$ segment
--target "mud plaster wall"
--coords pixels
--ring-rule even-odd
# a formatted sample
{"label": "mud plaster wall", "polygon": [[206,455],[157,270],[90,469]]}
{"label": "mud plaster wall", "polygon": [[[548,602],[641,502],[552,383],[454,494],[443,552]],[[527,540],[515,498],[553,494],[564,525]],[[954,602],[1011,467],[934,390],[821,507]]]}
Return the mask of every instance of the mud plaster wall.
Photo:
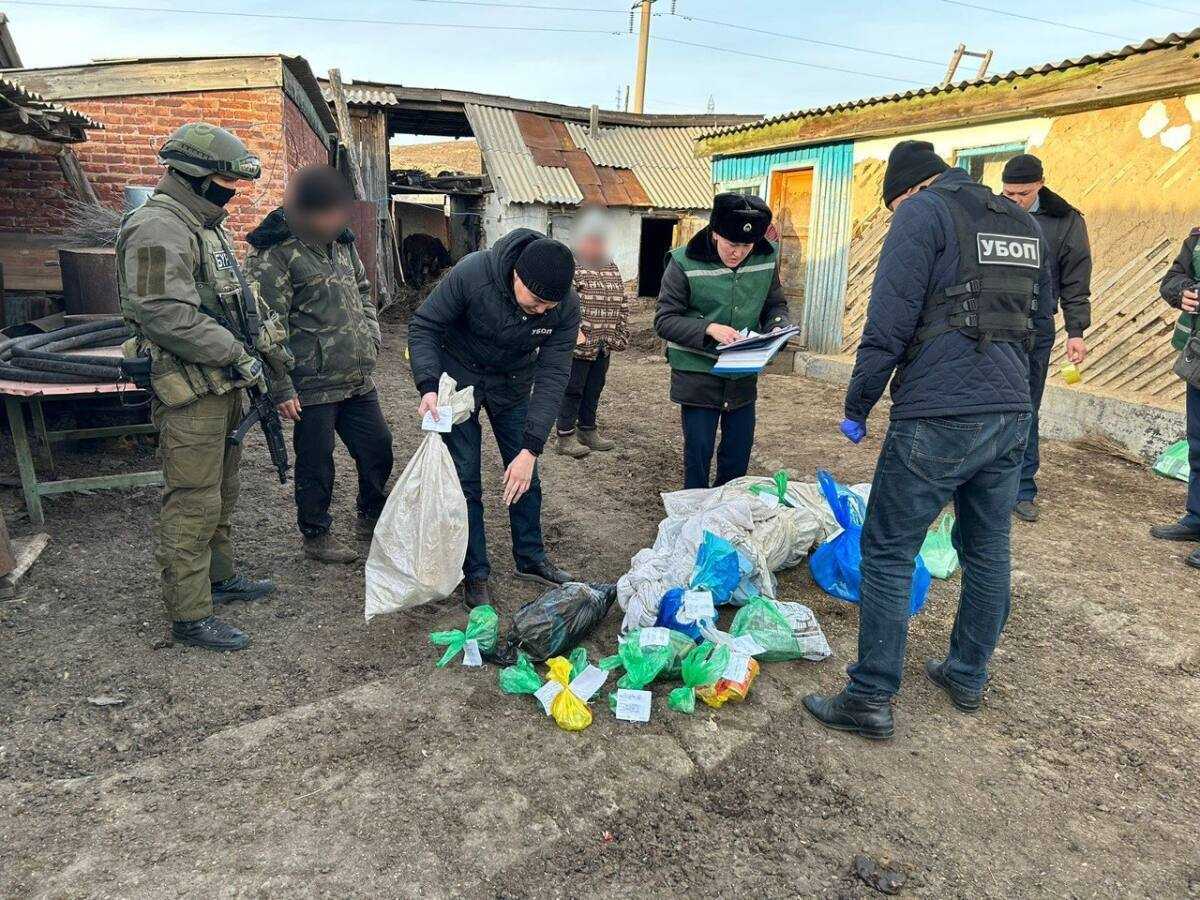
{"label": "mud plaster wall", "polygon": [[[843,352],[856,350],[876,262],[889,217],[879,201],[884,161],[892,145],[904,138],[932,139],[938,152],[949,158],[955,149],[1024,140],[1045,165],[1047,185],[1085,213],[1093,248],[1093,326],[1086,335],[1090,351],[1079,389],[1178,408],[1183,404],[1184,384],[1171,374],[1170,331],[1176,314],[1159,299],[1157,284],[1190,229],[1200,224],[1200,144],[1195,133],[1200,126],[1200,94],[1046,119],[1032,119],[973,129],[948,129],[927,134],[910,134],[883,141],[862,142],[856,147],[852,208],[852,227]],[[1062,383],[1057,371],[1065,361],[1062,335],[1052,358],[1052,382]]]}

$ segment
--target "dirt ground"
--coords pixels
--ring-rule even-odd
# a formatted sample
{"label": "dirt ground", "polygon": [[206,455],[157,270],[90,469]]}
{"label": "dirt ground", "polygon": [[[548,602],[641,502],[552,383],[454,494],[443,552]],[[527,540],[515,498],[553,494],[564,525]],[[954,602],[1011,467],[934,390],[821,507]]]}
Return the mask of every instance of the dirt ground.
{"label": "dirt ground", "polygon": [[[267,603],[227,607],[227,617],[254,637],[249,651],[225,656],[165,646],[152,555],[156,489],[61,496],[46,501],[50,545],[12,602],[0,602],[0,895],[13,897],[286,896],[872,896],[876,891],[854,872],[860,855],[903,877],[902,894],[935,897],[1200,897],[1200,816],[1195,799],[1200,756],[1200,630],[1196,574],[1180,563],[1188,547],[1152,542],[1146,527],[1180,513],[1185,488],[1126,462],[1051,442],[1044,450],[1042,521],[1014,527],[1015,602],[982,712],[962,715],[920,675],[921,660],[944,651],[959,584],[935,582],[929,606],[914,620],[894,742],[879,746],[821,730],[801,709],[805,692],[838,689],[855,651],[857,609],[820,593],[803,566],[782,574],[780,596],[814,608],[836,653],[830,661],[767,664],[746,703],[685,716],[666,709],[666,687],[656,688],[654,716],[644,727],[618,722],[602,708],[582,734],[559,732],[529,698],[501,695],[493,669],[435,668],[429,630],[461,626],[465,615],[455,600],[364,625],[362,569],[316,565],[301,555],[290,492],[277,484],[258,439],[248,449],[236,525],[245,570],[278,579],[279,593]],[[592,580],[615,580],[653,536],[662,513],[658,493],[681,482],[681,440],[676,410],[666,399],[667,368],[645,345],[618,358],[605,397],[604,422],[622,449],[579,461],[545,455],[545,532],[555,562]],[[857,449],[838,436],[841,389],[798,377],[770,376],[761,383],[757,469],[781,466],[806,479],[825,466],[849,482],[870,479],[887,412],[872,417],[873,435]],[[400,324],[387,325],[379,388],[395,437],[398,474],[419,440]],[[498,502],[499,462],[493,446],[488,473],[489,536],[500,608],[511,611],[538,592],[514,579],[505,518]],[[150,449],[110,444],[59,451],[63,475],[150,467]],[[340,449],[336,525],[349,533],[353,508],[351,462]],[[593,658],[613,651],[620,615],[615,610],[586,644]],[[17,490],[0,491],[10,532],[30,533]],[[98,694],[125,701],[109,708],[88,704]]]}

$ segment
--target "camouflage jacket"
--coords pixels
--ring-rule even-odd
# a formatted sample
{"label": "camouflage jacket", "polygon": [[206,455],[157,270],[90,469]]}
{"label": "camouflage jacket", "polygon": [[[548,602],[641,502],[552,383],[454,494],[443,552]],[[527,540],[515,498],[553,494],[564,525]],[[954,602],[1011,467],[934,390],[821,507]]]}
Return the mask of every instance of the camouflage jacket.
{"label": "camouflage jacket", "polygon": [[[156,398],[169,407],[183,406],[208,393],[222,394],[248,385],[231,367],[244,353],[246,336],[239,329],[241,295],[230,244],[222,226],[227,211],[197,195],[183,180],[169,172],[160,182],[150,200],[124,218],[117,240],[117,271],[122,314],[137,336],[129,350],[151,355],[151,378]],[[271,397],[278,403],[294,395],[288,373],[292,361],[281,322],[259,299],[258,310],[263,323],[255,348],[262,357]]]}
{"label": "camouflage jacket", "polygon": [[372,374],[382,340],[365,268],[356,250],[352,233],[347,229],[330,245],[316,247],[292,233],[282,209],[276,209],[246,236],[251,248],[246,261],[247,275],[287,326],[289,348],[297,360],[291,376],[302,406],[334,402],[373,390]]}

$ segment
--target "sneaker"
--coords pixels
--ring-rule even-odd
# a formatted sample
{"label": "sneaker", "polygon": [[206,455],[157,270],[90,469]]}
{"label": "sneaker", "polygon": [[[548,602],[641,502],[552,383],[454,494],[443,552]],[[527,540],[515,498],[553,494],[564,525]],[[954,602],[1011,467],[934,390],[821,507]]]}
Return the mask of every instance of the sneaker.
{"label": "sneaker", "polygon": [[515,571],[515,576],[526,580],[537,581],[555,587],[577,580],[564,571],[555,566],[547,560],[542,560],[540,563],[522,568],[519,564]]}
{"label": "sneaker", "polygon": [[250,644],[249,635],[211,615],[206,618],[196,621],[181,621],[173,622],[171,628],[172,638],[179,643],[213,651],[228,652],[242,650]]}
{"label": "sneaker", "polygon": [[850,732],[871,740],[888,740],[894,735],[894,722],[890,702],[867,701],[855,697],[844,691],[834,696],[828,696],[814,693],[803,697],[803,704],[810,714],[826,727],[835,730]]}
{"label": "sneaker", "polygon": [[929,659],[924,662],[924,671],[928,679],[947,694],[956,708],[965,712],[973,712],[978,711],[981,705],[981,695],[960,687],[950,680],[944,671],[944,661]]}
{"label": "sneaker", "polygon": [[262,599],[276,590],[276,584],[271,579],[251,579],[241,575],[236,575],[222,581],[211,583],[212,601],[214,605],[237,601],[254,601]]}
{"label": "sneaker", "polygon": [[484,605],[493,605],[488,580],[484,579],[467,579],[464,583],[464,603],[469,610]]}
{"label": "sneaker", "polygon": [[557,434],[557,453],[578,459],[587,456],[591,451],[589,447],[584,445],[580,441],[578,432],[573,431],[568,434]]}
{"label": "sneaker", "polygon": [[346,564],[354,562],[360,558],[357,551],[340,541],[331,534],[327,532],[318,535],[304,537],[303,542],[304,555],[309,558],[323,563]]}
{"label": "sneaker", "polygon": [[586,428],[580,427],[578,430],[578,436],[580,443],[591,450],[603,452],[613,450],[616,446],[615,442],[602,436],[597,428]]}

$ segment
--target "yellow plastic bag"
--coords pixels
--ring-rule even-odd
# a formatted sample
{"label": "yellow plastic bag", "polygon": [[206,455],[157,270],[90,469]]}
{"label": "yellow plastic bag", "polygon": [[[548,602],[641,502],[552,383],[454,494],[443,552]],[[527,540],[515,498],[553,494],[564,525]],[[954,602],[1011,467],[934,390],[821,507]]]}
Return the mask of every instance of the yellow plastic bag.
{"label": "yellow plastic bag", "polygon": [[546,661],[549,670],[548,681],[558,682],[563,687],[551,701],[550,714],[561,729],[568,731],[582,731],[592,723],[592,715],[588,706],[573,693],[569,687],[572,675],[572,664],[566,657],[556,657]]}

